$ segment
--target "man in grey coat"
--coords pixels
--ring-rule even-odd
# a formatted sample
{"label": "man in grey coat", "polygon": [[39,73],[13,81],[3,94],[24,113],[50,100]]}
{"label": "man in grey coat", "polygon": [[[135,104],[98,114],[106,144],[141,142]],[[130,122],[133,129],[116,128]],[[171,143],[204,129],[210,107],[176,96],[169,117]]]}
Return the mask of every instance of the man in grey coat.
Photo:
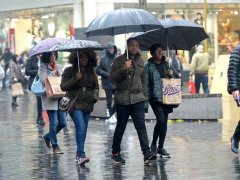
{"label": "man in grey coat", "polygon": [[[103,56],[102,57],[99,64],[96,69],[96,71],[97,75],[101,76],[102,83],[102,87],[105,91],[107,104],[107,117],[108,117],[114,113],[114,108],[112,105],[112,98],[114,94],[115,90],[115,85],[113,85],[110,81],[110,76],[111,68],[117,53],[117,48],[115,44],[111,42],[110,41],[107,45],[107,47],[105,55]],[[113,114],[113,116],[109,118],[109,122],[111,123],[115,123],[116,122],[116,118]]]}

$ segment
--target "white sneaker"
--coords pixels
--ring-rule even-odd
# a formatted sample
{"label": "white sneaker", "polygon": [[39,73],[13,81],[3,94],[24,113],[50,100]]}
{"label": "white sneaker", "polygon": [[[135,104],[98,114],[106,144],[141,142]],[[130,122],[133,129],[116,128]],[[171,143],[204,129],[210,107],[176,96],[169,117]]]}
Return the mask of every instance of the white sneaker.
{"label": "white sneaker", "polygon": [[106,109],[106,116],[109,117],[110,115],[109,109]]}
{"label": "white sneaker", "polygon": [[109,122],[113,124],[117,122],[117,120],[114,114],[109,118]]}

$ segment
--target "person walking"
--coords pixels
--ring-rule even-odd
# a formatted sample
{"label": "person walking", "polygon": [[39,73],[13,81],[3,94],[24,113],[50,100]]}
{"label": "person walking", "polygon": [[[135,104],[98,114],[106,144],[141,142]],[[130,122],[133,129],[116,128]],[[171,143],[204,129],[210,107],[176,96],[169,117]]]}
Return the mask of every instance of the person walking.
{"label": "person walking", "polygon": [[[239,93],[240,87],[240,73],[239,75],[240,69],[240,45],[237,45],[233,50],[230,56],[230,58],[228,70],[227,74],[228,80],[228,92],[233,95],[233,97],[239,107],[240,105],[240,91]],[[240,132],[240,121],[238,121],[238,123],[236,127],[233,135],[231,138],[231,148],[232,152],[237,154],[239,151]]]}
{"label": "person walking", "polygon": [[209,54],[206,52],[204,52],[204,47],[203,45],[199,45],[198,47],[197,45],[197,52],[193,55],[191,63],[191,71],[190,75],[195,75],[195,81],[196,93],[199,94],[200,86],[200,84],[202,84],[204,93],[207,94],[209,94],[208,80],[208,74],[209,66],[211,63]]}
{"label": "person walking", "polygon": [[116,118],[114,114],[115,109],[113,108],[112,103],[112,98],[114,94],[115,90],[115,86],[110,82],[110,76],[111,68],[117,53],[117,47],[111,42],[110,41],[107,45],[106,53],[105,54],[101,59],[99,64],[96,69],[96,71],[97,75],[101,76],[102,83],[102,87],[104,90],[106,95],[107,107],[107,117],[111,117],[108,119],[110,123],[116,123]]}
{"label": "person walking", "polygon": [[[53,153],[56,154],[63,154],[63,152],[59,146],[57,140],[57,135],[66,125],[67,117],[66,119],[66,114],[64,111],[60,110],[58,105],[59,103],[59,99],[52,98],[48,98],[46,95],[41,97],[42,99],[42,104],[43,110],[46,110],[49,118],[49,132],[43,136],[46,146],[50,149],[52,144]],[[45,79],[49,76],[61,76],[62,72],[61,68],[56,62],[56,61],[58,57],[57,53],[49,52],[47,52],[42,54],[41,59],[41,64],[38,73],[40,79],[43,84],[45,84]]]}
{"label": "person walking", "polygon": [[[31,92],[31,87],[34,80],[34,79],[38,73],[38,69],[39,69],[41,63],[39,57],[35,56],[33,57],[28,59],[26,63],[25,69],[25,73],[28,77],[29,75],[28,86],[28,87]],[[42,116],[42,101],[40,96],[36,96],[37,104],[37,118],[36,123],[39,125],[45,125],[45,123]]]}
{"label": "person walking", "polygon": [[1,64],[0,65],[0,92],[2,90],[3,84],[3,80],[5,76],[4,68],[3,68]]}
{"label": "person walking", "polygon": [[[148,61],[145,66],[144,70],[146,86],[146,92],[148,99],[149,102],[156,117],[156,123],[154,129],[152,141],[151,146],[151,151],[155,153],[157,153],[162,157],[170,158],[170,154],[164,148],[164,144],[167,132],[167,128],[168,116],[169,113],[173,112],[173,108],[171,105],[167,105],[163,104],[163,95],[162,88],[163,90],[162,78],[172,78],[173,74],[173,70],[169,68],[169,64],[166,60],[166,58],[163,54],[163,49],[161,45],[159,44],[153,44],[150,48],[150,53],[152,57],[148,59]],[[158,144],[157,146],[157,142],[158,140]]]}
{"label": "person walking", "polygon": [[[117,116],[117,122],[114,134],[112,148],[112,162],[116,164],[125,163],[125,161],[121,155],[121,148],[120,148],[123,135],[125,131],[129,117],[131,116],[136,130],[137,132],[144,158],[144,164],[148,164],[152,160],[156,160],[156,155],[152,152],[150,150],[148,138],[145,123],[145,102],[147,99],[145,95],[144,67],[144,61],[141,56],[139,52],[139,44],[137,40],[133,38],[127,40],[127,52],[117,57],[114,61],[111,71],[110,78],[112,82],[116,84],[115,97],[114,95],[115,100]],[[127,60],[127,53],[129,57]]]}
{"label": "person walking", "polygon": [[180,58],[175,52],[173,52],[172,56],[171,60],[172,58],[170,65],[173,71],[173,77],[176,78],[181,78],[181,74],[183,70],[183,66]]}
{"label": "person walking", "polygon": [[10,48],[5,48],[4,52],[1,58],[0,59],[1,61],[3,58],[4,62],[4,68],[5,76],[3,80],[3,88],[5,88],[5,84],[7,80],[7,70],[9,69],[10,61],[10,60],[14,58],[16,59],[16,56],[11,53]]}
{"label": "person walking", "polygon": [[61,89],[67,92],[67,96],[72,100],[76,98],[76,102],[72,111],[69,113],[74,123],[75,127],[75,135],[77,146],[77,150],[75,159],[75,163],[79,165],[83,165],[88,162],[89,162],[89,158],[85,154],[85,149],[84,149],[87,132],[88,125],[90,114],[93,110],[94,105],[98,99],[99,88],[97,76],[95,72],[94,67],[96,67],[97,61],[97,56],[93,51],[89,50],[87,51],[74,51],[70,54],[69,59],[69,63],[73,65],[66,68],[62,74]]}
{"label": "person walking", "polygon": [[[23,79],[23,75],[22,73],[20,63],[19,65],[18,60],[15,55],[13,55],[9,62],[10,82],[12,84],[19,82],[22,83],[24,78]],[[12,96],[12,101],[11,106],[14,107],[18,106],[17,101],[17,96]]]}

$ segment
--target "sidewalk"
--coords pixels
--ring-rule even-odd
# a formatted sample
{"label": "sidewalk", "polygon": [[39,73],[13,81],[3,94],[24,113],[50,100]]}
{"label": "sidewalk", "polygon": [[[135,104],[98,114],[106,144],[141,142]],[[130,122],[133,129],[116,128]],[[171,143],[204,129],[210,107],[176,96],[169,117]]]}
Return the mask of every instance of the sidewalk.
{"label": "sidewalk", "polygon": [[[35,125],[36,112],[35,97],[29,93],[18,100],[19,106],[13,109],[10,105],[11,99],[9,91],[2,91],[0,95],[0,180],[13,180],[20,179],[25,180],[36,179],[73,180],[77,179],[98,180],[106,179],[111,180],[115,179],[138,180],[142,179],[147,180],[153,180],[157,179],[168,180],[231,180],[240,179],[240,159],[230,151],[230,144],[229,140],[237,121],[229,119],[224,119],[219,122],[184,122],[180,123],[169,121],[168,132],[166,140],[165,148],[172,154],[172,158],[168,160],[158,160],[150,166],[144,166],[142,153],[141,153],[137,134],[132,123],[129,121],[122,144],[122,151],[127,163],[121,166],[112,166],[110,160],[111,146],[114,129],[114,125],[107,124],[102,120],[91,119],[89,126],[86,143],[86,153],[90,157],[90,161],[85,168],[76,167],[74,163],[74,159],[76,147],[75,144],[73,122],[69,121],[67,129],[58,135],[59,144],[64,151],[64,155],[53,155],[52,152],[47,150],[41,137],[47,131],[47,127],[42,128]],[[146,121],[149,139],[151,139],[155,121]]]}

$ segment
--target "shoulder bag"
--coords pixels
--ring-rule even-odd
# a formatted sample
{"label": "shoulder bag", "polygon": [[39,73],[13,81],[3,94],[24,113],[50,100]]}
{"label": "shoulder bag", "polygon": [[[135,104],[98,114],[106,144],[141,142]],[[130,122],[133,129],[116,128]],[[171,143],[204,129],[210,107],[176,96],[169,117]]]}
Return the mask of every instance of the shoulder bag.
{"label": "shoulder bag", "polygon": [[31,91],[37,96],[42,96],[46,94],[46,90],[44,85],[42,83],[38,75],[36,75],[33,82],[31,87]]}

